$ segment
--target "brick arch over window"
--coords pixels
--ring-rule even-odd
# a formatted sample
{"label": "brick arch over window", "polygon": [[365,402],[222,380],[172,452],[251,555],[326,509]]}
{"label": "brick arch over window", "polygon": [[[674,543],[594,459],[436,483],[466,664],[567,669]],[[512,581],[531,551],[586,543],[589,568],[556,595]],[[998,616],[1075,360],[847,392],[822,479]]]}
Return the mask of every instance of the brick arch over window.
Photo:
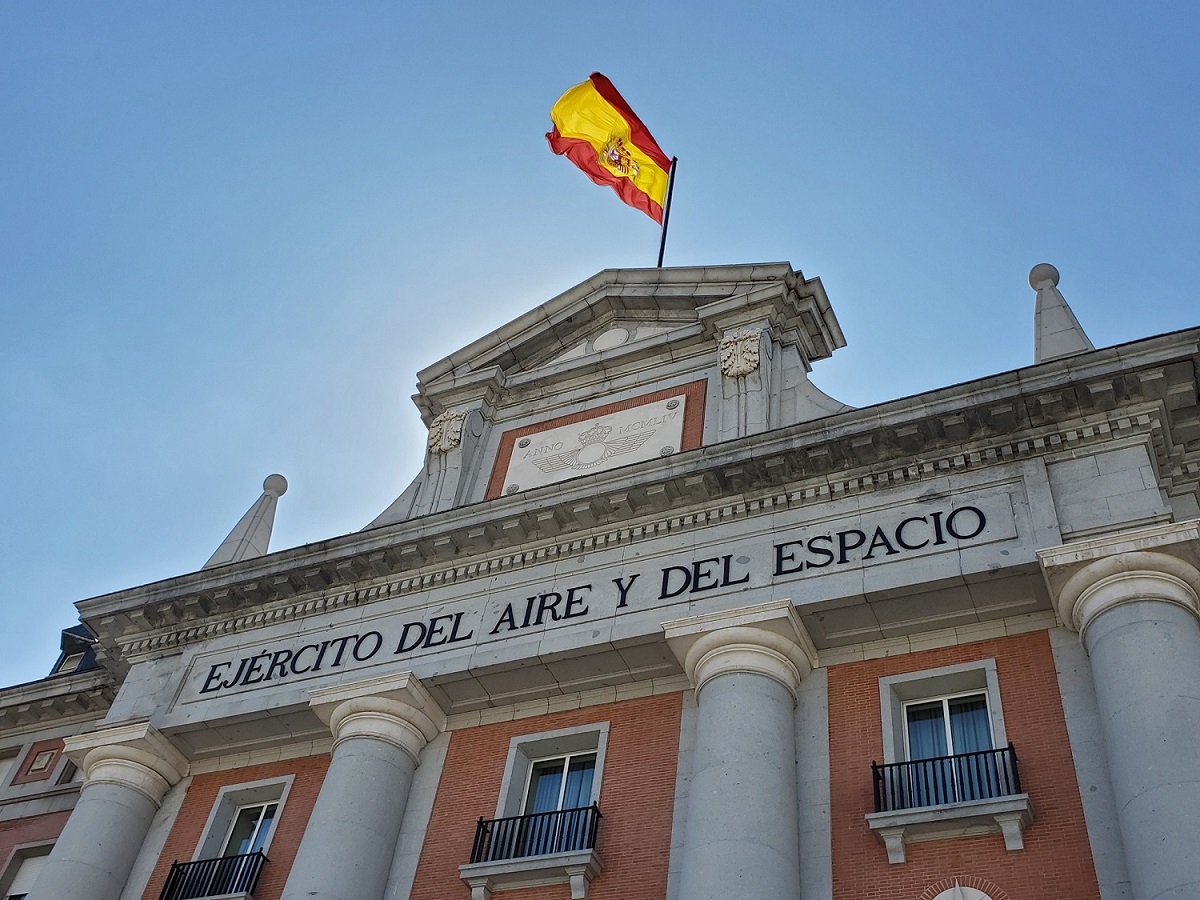
{"label": "brick arch over window", "polygon": [[981,893],[989,900],[1012,900],[1011,896],[1004,890],[989,880],[975,876],[958,876],[944,879],[928,886],[915,900],[959,900],[954,891],[959,887],[964,888],[965,900],[981,900],[976,896],[972,896],[971,889]]}

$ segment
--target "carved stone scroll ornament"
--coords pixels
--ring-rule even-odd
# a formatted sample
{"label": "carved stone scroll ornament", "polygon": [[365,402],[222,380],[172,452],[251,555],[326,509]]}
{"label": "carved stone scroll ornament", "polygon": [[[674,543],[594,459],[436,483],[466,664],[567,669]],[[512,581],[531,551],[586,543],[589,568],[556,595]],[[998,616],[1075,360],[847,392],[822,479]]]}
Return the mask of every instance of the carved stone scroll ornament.
{"label": "carved stone scroll ornament", "polygon": [[719,342],[719,355],[723,374],[730,377],[739,377],[748,375],[759,369],[762,329],[740,329],[728,333],[722,336]]}
{"label": "carved stone scroll ornament", "polygon": [[463,425],[466,417],[466,412],[460,411],[444,411],[433,420],[429,427],[428,446],[433,453],[445,454],[461,445]]}

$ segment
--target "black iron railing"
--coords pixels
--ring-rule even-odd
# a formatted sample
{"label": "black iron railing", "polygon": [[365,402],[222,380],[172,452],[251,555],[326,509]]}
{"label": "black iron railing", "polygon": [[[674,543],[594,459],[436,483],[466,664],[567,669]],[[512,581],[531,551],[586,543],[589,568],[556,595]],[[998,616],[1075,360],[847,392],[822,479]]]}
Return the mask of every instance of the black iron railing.
{"label": "black iron railing", "polygon": [[184,862],[174,861],[159,900],[194,900],[232,894],[253,894],[263,867],[268,860],[261,851],[248,854]]}
{"label": "black iron railing", "polygon": [[875,812],[884,812],[1003,797],[1021,793],[1017,754],[1011,743],[1005,748],[883,765],[872,763],[872,774]]}
{"label": "black iron railing", "polygon": [[473,863],[497,861],[594,848],[601,814],[597,805],[592,806],[492,820],[479,819],[470,860]]}

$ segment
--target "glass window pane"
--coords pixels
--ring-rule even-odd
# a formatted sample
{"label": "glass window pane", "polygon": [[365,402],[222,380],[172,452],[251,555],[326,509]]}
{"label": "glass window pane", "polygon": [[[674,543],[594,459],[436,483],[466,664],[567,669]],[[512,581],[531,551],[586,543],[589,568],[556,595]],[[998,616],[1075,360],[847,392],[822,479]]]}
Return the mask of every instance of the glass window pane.
{"label": "glass window pane", "polygon": [[991,731],[986,700],[982,695],[957,699],[949,701],[951,738],[955,755],[992,749]]}
{"label": "glass window pane", "polygon": [[277,803],[268,804],[260,823],[256,834],[247,851],[251,853],[262,850],[270,833],[277,808]]}
{"label": "glass window pane", "polygon": [[535,763],[532,770],[530,786],[526,804],[526,813],[537,813],[557,810],[565,762],[562,758]]}
{"label": "glass window pane", "polygon": [[948,755],[942,702],[936,701],[931,703],[908,706],[906,710],[909,751],[909,758],[914,760],[934,758]]}
{"label": "glass window pane", "polygon": [[563,809],[572,809],[590,805],[596,758],[593,756],[577,757],[571,759],[563,802]]}
{"label": "glass window pane", "polygon": [[233,856],[250,852],[250,847],[255,837],[260,817],[263,810],[261,805],[241,808],[237,814],[222,856]]}

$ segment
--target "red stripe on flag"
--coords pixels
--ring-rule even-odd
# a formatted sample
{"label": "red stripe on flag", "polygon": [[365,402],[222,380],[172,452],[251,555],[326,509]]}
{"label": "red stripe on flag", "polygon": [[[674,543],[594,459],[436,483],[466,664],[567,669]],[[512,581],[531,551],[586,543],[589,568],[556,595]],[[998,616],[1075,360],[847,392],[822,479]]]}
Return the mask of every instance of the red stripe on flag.
{"label": "red stripe on flag", "polygon": [[595,147],[586,140],[562,137],[556,127],[545,135],[553,152],[567,157],[596,184],[613,188],[623,202],[643,212],[661,225],[663,218],[663,208],[628,179],[615,175],[599,163]]}
{"label": "red stripe on flag", "polygon": [[644,152],[665,172],[669,173],[671,162],[656,142],[646,127],[607,78],[600,73],[595,72],[590,75],[590,80],[600,96],[617,110],[630,125],[632,143]]}

